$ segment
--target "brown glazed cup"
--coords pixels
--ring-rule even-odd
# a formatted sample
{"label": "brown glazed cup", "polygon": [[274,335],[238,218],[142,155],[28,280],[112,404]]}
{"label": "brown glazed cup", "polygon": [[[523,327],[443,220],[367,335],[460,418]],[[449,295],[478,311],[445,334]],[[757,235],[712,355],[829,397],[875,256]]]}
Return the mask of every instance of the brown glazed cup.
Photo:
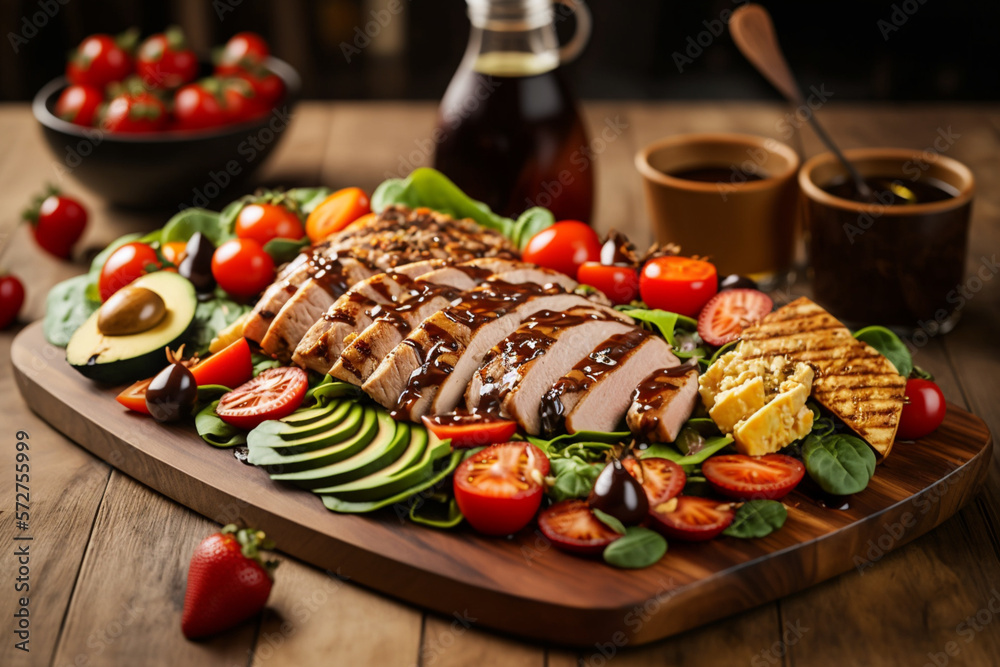
{"label": "brown glazed cup", "polygon": [[936,179],[957,194],[951,198],[936,202],[889,206],[878,203],[860,203],[828,194],[823,188],[848,177],[844,169],[830,152],[808,159],[798,175],[803,196],[805,224],[815,298],[835,315],[853,325],[880,324],[911,331],[923,329],[929,334],[945,333],[956,325],[963,300],[961,295],[971,207],[975,186],[973,173],[956,159],[911,149],[871,148],[843,151],[863,177],[891,177],[903,185],[920,180]]}
{"label": "brown glazed cup", "polygon": [[[798,186],[795,177],[799,164],[798,156],[792,148],[774,139],[744,134],[709,133],[678,135],[659,140],[639,152],[634,161],[643,179],[648,209],[653,223],[657,243],[678,243],[685,255],[707,256],[715,263],[721,275],[737,273],[765,280],[790,267],[795,246]],[[721,182],[706,182],[682,179],[669,175],[704,167],[722,167],[728,176]],[[748,180],[748,175],[764,177],[759,180]]]}

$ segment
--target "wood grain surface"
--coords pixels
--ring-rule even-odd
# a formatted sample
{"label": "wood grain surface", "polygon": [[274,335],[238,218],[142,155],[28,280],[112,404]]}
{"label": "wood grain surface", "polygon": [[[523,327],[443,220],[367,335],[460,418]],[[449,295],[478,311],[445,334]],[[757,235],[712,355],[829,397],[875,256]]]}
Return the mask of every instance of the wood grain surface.
{"label": "wood grain surface", "polygon": [[[921,665],[948,660],[948,664],[995,665],[1000,651],[1000,621],[988,612],[1000,584],[1000,463],[992,462],[984,488],[965,509],[933,531],[860,572],[852,570],[821,585],[669,639],[642,647],[596,646],[572,652],[537,643],[525,644],[484,631],[478,621],[456,628],[454,613],[427,615],[338,578],[326,597],[315,592],[330,576],[288,557],[281,567],[269,610],[253,623],[235,663],[209,652],[191,654],[172,619],[140,615],[116,638],[115,663],[93,658],[89,664],[175,664],[175,654],[191,665],[245,664],[296,665],[330,662],[332,645],[355,664],[400,665],[516,664],[535,665],[729,665]],[[87,656],[89,634],[65,634],[68,627],[100,629],[87,615],[104,600],[128,600],[138,588],[185,575],[186,559],[156,558],[141,583],[130,577],[99,577],[100,591],[81,587],[94,569],[125,569],[149,547],[97,538],[108,529],[95,523],[99,508],[114,501],[111,491],[136,499],[128,505],[140,514],[154,509],[158,494],[139,484],[121,485],[122,476],[42,423],[19,397],[7,359],[15,329],[0,333],[0,419],[7,439],[20,427],[29,431],[45,464],[33,469],[33,527],[37,558],[31,565],[36,582],[30,655],[15,650],[11,641],[0,642],[0,665],[70,664],[77,655]],[[289,134],[259,176],[267,184],[374,187],[388,172],[395,173],[431,132],[435,107],[429,104],[306,103],[299,106]],[[968,254],[968,276],[1000,250],[1000,106],[882,106],[839,104],[835,96],[821,111],[826,128],[845,147],[880,145],[928,148],[943,131],[959,135],[945,153],[970,165],[979,182]],[[659,137],[683,131],[743,131],[783,138],[793,111],[780,105],[740,102],[651,104],[621,102],[584,105],[592,137],[613,123],[625,129],[598,147],[596,228],[621,228],[641,243],[651,239],[638,177],[631,163],[636,149]],[[22,322],[42,317],[44,294],[56,281],[84,270],[85,256],[127,230],[160,226],[169,214],[114,210],[59,173],[57,160],[46,151],[26,105],[0,105],[0,133],[7,149],[0,157],[0,232],[10,232],[32,191],[53,180],[86,203],[92,219],[75,264],[58,262],[38,250],[24,227],[11,232],[2,264],[26,281],[29,295]],[[950,401],[982,416],[994,433],[1000,426],[996,398],[1000,393],[1000,291],[995,280],[986,280],[964,307],[961,325],[947,336],[919,340],[914,360],[934,373]],[[165,502],[170,514],[194,518],[171,522],[175,544],[193,544],[213,526],[177,504]],[[13,460],[8,455],[0,465],[0,497],[13,502]],[[807,157],[821,151],[818,141],[806,131],[787,140]],[[162,657],[149,661],[128,660],[125,655],[148,656],[143,647],[157,633]],[[0,506],[0,536],[13,536],[13,513]],[[10,619],[16,601],[0,595],[0,615]],[[800,292],[800,282],[776,297]]]}

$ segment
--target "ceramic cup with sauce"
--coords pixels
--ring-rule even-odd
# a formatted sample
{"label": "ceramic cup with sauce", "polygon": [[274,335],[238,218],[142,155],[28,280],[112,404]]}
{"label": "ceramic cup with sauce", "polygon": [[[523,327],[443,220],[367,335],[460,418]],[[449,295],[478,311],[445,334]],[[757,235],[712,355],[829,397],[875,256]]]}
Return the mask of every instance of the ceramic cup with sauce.
{"label": "ceramic cup with sauce", "polygon": [[860,202],[827,192],[847,179],[847,173],[830,152],[809,159],[800,171],[799,182],[803,194],[805,225],[816,300],[851,325],[883,324],[911,331],[922,329],[931,334],[948,332],[958,320],[971,208],[975,185],[971,171],[955,159],[908,149],[870,148],[843,151],[864,179],[881,178],[908,193],[930,188],[945,191],[938,201],[920,201],[885,206],[886,196],[875,202]]}
{"label": "ceramic cup with sauce", "polygon": [[792,148],[774,139],[744,134],[710,133],[675,135],[651,144],[636,155],[636,166],[643,179],[647,203],[658,243],[678,243],[685,255],[708,256],[716,265],[721,275],[739,273],[764,281],[791,266],[795,245],[798,188],[795,177],[800,160]]}

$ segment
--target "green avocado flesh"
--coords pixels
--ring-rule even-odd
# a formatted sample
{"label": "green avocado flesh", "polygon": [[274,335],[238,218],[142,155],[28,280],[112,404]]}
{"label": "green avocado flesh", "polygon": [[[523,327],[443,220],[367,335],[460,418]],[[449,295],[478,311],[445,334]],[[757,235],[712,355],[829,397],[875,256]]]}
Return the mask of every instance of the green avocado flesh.
{"label": "green avocado flesh", "polygon": [[125,335],[104,335],[98,328],[99,310],[91,315],[73,334],[66,348],[67,362],[85,376],[95,381],[108,384],[124,384],[151,377],[166,366],[165,348],[179,346],[194,320],[197,298],[192,282],[173,272],[160,271],[139,277],[130,285],[151,290],[160,295],[166,306],[166,315],[155,327],[143,332]]}
{"label": "green avocado flesh", "polygon": [[[265,468],[274,480],[300,486],[321,495],[327,507],[335,511],[360,512],[378,509],[382,500],[394,498],[410,489],[426,488],[447,475],[454,467],[448,459],[452,451],[449,440],[439,440],[422,425],[396,421],[381,407],[361,404],[353,399],[344,399],[302,409],[280,421],[264,422],[248,434],[248,462]],[[345,509],[337,509],[340,503]]]}

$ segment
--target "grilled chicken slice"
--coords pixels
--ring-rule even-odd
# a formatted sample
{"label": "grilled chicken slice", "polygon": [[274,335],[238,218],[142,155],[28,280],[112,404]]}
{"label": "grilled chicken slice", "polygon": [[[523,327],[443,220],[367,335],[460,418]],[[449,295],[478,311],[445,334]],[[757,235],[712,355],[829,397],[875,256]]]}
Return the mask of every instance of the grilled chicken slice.
{"label": "grilled chicken slice", "polygon": [[633,329],[631,318],[621,317],[620,313],[611,314],[606,309],[587,306],[572,309],[564,312],[542,311],[523,321],[519,327],[491,350],[469,382],[465,395],[467,409],[516,420],[525,432],[532,435],[540,434],[539,403],[542,396],[554,382],[571,370],[584,353],[614,334],[624,333]]}
{"label": "grilled chicken slice", "polygon": [[562,426],[570,433],[581,431],[614,431],[628,410],[633,389],[649,374],[649,369],[673,366],[680,364],[665,340],[635,326],[629,332],[613,335],[600,343],[584,357],[565,375],[555,382],[542,398],[539,411],[543,433],[553,434]]}
{"label": "grilled chicken slice", "polygon": [[396,418],[416,420],[428,413],[438,414],[451,411],[457,406],[471,377],[490,348],[515,330],[524,319],[542,310],[567,310],[573,307],[592,305],[584,297],[568,293],[554,285],[541,286],[532,283],[512,284],[496,280],[467,293],[460,303],[435,314],[426,320],[392,351],[362,387],[374,399],[387,407],[393,408]]}
{"label": "grilled chicken slice", "polygon": [[681,429],[694,410],[698,399],[698,368],[684,364],[660,369],[651,374],[637,386],[632,395],[629,409],[626,416],[627,425],[632,433],[650,442],[671,442],[675,441]]}
{"label": "grilled chicken slice", "polygon": [[870,346],[856,339],[842,323],[809,299],[799,298],[765,317],[762,321],[743,330],[737,351],[747,359],[781,357],[810,364],[816,370],[811,393],[820,403],[841,419],[884,458],[891,450],[903,406],[906,379],[900,376],[890,361]]}
{"label": "grilled chicken slice", "polygon": [[[498,260],[490,267],[487,260],[476,260],[465,264],[439,270],[423,276],[417,283],[419,289],[393,309],[389,308],[366,329],[345,344],[343,351],[329,370],[329,374],[338,379],[360,385],[368,379],[386,356],[415,328],[428,318],[451,305],[465,292],[485,282],[484,278],[511,283],[557,284],[571,290],[578,284],[563,274],[529,264]],[[492,267],[495,272],[482,271]],[[475,264],[474,270],[468,264]]]}

